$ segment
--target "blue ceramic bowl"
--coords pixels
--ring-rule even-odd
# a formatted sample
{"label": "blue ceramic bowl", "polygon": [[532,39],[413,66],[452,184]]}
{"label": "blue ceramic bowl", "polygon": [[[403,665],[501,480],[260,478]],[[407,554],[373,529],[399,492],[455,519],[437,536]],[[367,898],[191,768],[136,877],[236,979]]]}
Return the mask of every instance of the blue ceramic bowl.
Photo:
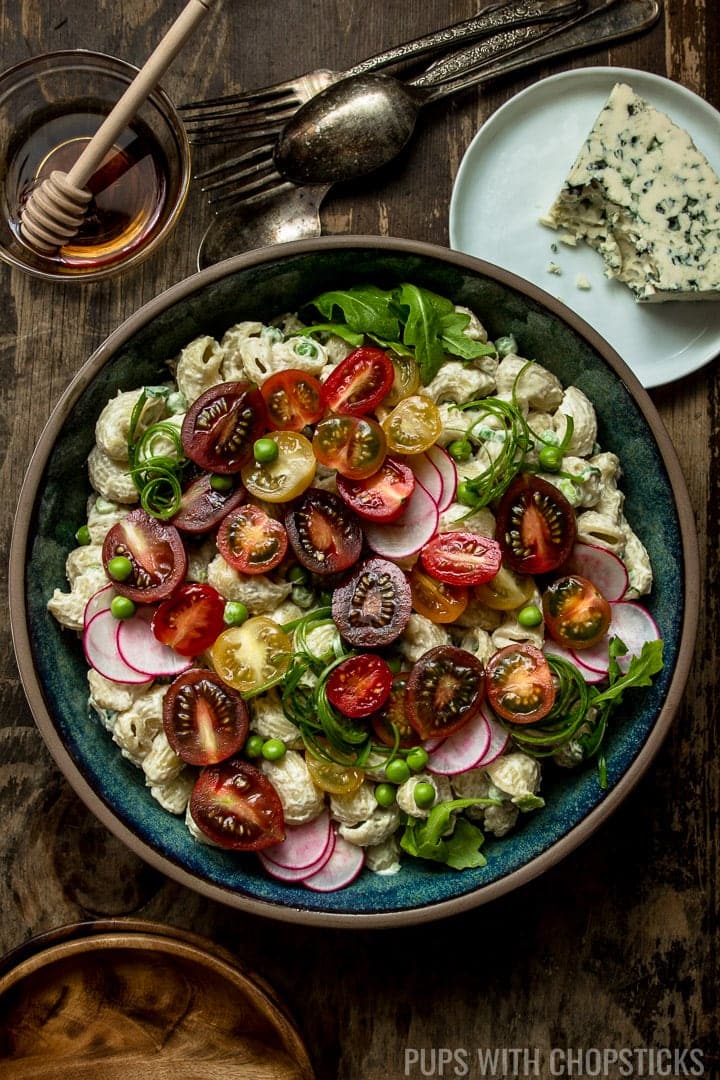
{"label": "blue ceramic bowl", "polygon": [[[681,698],[693,649],[698,609],[698,564],[692,512],[675,453],[650,399],[625,364],[596,333],[553,298],[515,276],[476,259],[430,245],[387,238],[347,236],[303,241],[234,258],[183,281],[142,308],[110,336],[76,376],[52,415],[31,461],[20,500],[11,550],[11,622],[21,676],[36,722],[60,769],[101,821],[149,863],[190,888],[237,908],[288,921],[351,926],[406,924],[452,914],[493,899],[544,871],[584,840],[628,794],[656,753]],[[396,876],[384,877],[365,872],[348,889],[320,895],[269,879],[252,856],[239,856],[195,843],[181,821],[160,809],[144,786],[142,774],[124,760],[100,724],[88,715],[86,667],[79,641],[47,614],[46,603],[55,586],[65,587],[64,564],[78,524],[84,520],[88,485],[85,462],[94,441],[94,423],[105,402],[118,391],[162,381],[165,361],[199,332],[218,336],[241,319],[265,319],[298,306],[321,291],[367,280],[386,286],[407,279],[477,310],[492,336],[514,332],[524,355],[535,358],[586,392],[598,410],[600,444],[621,456],[627,512],[650,552],[656,581],[648,604],[665,640],[665,667],[650,690],[629,697],[608,741],[609,790],[600,791],[595,765],[558,776],[548,769],[544,784],[545,810],[525,817],[511,836],[487,843],[487,867],[460,872],[409,861]]]}

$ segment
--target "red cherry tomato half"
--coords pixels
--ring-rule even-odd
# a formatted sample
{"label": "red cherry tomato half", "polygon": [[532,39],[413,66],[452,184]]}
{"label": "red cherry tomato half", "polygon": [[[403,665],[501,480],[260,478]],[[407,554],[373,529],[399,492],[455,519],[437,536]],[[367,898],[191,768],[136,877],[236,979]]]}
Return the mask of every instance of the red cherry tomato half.
{"label": "red cherry tomato half", "polygon": [[361,480],[352,480],[341,475],[337,476],[337,489],[340,496],[358,515],[366,519],[383,522],[389,522],[397,518],[402,512],[415,487],[416,480],[413,471],[409,466],[394,458],[386,457],[379,469],[369,477]]}
{"label": "red cherry tomato half", "polygon": [[550,636],[557,642],[571,649],[591,648],[607,633],[611,619],[611,605],[591,581],[579,575],[574,574],[559,579],[552,583],[545,592],[542,599],[544,618]]}
{"label": "red cherry tomato half", "polygon": [[307,569],[318,574],[331,574],[347,569],[356,563],[362,550],[363,537],[358,521],[336,494],[311,487],[286,514],[285,523],[290,544],[299,562]]}
{"label": "red cherry tomato half", "polygon": [[496,576],[500,569],[502,561],[502,551],[498,541],[474,533],[457,531],[438,534],[421,550],[420,557],[425,570],[432,576],[449,584],[463,586],[474,586],[484,584]]}
{"label": "red cherry tomato half", "polygon": [[488,702],[498,715],[511,723],[526,724],[537,722],[547,716],[555,701],[555,688],[551,670],[542,652],[530,644],[518,643],[509,645],[495,653],[486,664],[486,682]]}
{"label": "red cherry tomato half", "polygon": [[254,441],[268,428],[264,401],[258,389],[247,380],[220,384],[207,389],[190,407],[182,424],[181,439],[185,455],[205,470],[224,474],[237,473],[252,456]]}
{"label": "red cherry tomato half", "polygon": [[185,578],[187,567],[187,558],[183,542],[176,528],[149,515],[145,510],[139,508],[132,511],[109,530],[103,543],[102,556],[105,569],[113,558],[123,556],[129,560],[132,568],[129,576],[121,581],[113,580],[115,591],[135,602],[152,603],[166,599]]}
{"label": "red cherry tomato half", "polygon": [[249,723],[248,709],[241,695],[222,681],[215,672],[204,669],[191,669],[175,679],[168,689],[163,700],[163,723],[166,736],[173,751],[183,760],[192,765],[201,766],[215,764],[232,756],[241,750],[247,738]]}
{"label": "red cherry tomato half", "polygon": [[211,585],[198,583],[190,583],[180,587],[156,609],[152,619],[152,632],[160,642],[173,648],[182,656],[195,657],[207,650],[225,628],[224,620],[225,600]]}
{"label": "red cherry tomato half", "polygon": [[314,376],[302,370],[289,368],[271,375],[262,385],[261,393],[265,403],[271,427],[280,430],[302,431],[306,426],[317,423],[324,414],[325,408],[322,396],[322,387],[320,381]]}
{"label": "red cherry tomato half", "polygon": [[559,567],[567,557],[575,542],[577,529],[574,510],[564,496],[552,483],[523,472],[511,484],[501,499],[497,514],[496,536],[502,548],[505,563],[516,572],[533,575],[546,573]]}
{"label": "red cherry tomato half", "polygon": [[194,534],[206,533],[217,526],[224,516],[242,503],[246,494],[243,486],[238,482],[229,491],[217,491],[211,485],[211,474],[204,473],[189,483],[182,493],[179,509],[171,519],[171,524],[182,531]]}
{"label": "red cherry tomato half", "polygon": [[261,771],[247,762],[233,758],[220,763],[203,768],[194,786],[190,800],[190,814],[199,829],[214,842],[225,848],[246,851],[258,851],[280,842],[285,838],[284,814],[280,799],[273,785]]}
{"label": "red cherry tomato half", "polygon": [[286,530],[282,523],[272,518],[260,508],[252,504],[246,504],[224,518],[217,533],[217,546],[224,559],[239,572],[249,574],[260,574],[270,571],[282,562],[288,547],[288,539]]}
{"label": "red cherry tomato half", "polygon": [[421,565],[416,564],[408,575],[411,591],[413,609],[419,614],[438,624],[452,623],[462,615],[469,603],[469,593],[466,587],[451,585],[425,572]]}
{"label": "red cherry tomato half", "polygon": [[385,660],[375,654],[368,653],[349,658],[338,665],[328,677],[326,689],[328,700],[343,714],[352,718],[366,717],[381,707],[389,696],[392,686],[392,674]]}
{"label": "red cherry tomato half", "polygon": [[385,352],[378,348],[364,346],[355,349],[336,366],[324,382],[322,388],[324,402],[327,409],[337,414],[357,416],[362,416],[374,410],[387,394],[392,386],[395,376],[393,365]]}
{"label": "red cherry tomato half", "polygon": [[474,655],[465,650],[451,646],[438,646],[425,653],[414,665],[408,678],[406,694],[406,709],[409,722],[423,740],[435,737],[443,737],[457,730],[479,712],[484,690],[484,673],[482,664]]}
{"label": "red cherry tomato half", "polygon": [[386,440],[382,429],[376,421],[368,417],[344,416],[333,416],[319,422],[316,427],[312,445],[315,456],[320,463],[351,479],[362,479],[370,476],[379,469],[386,455]]}

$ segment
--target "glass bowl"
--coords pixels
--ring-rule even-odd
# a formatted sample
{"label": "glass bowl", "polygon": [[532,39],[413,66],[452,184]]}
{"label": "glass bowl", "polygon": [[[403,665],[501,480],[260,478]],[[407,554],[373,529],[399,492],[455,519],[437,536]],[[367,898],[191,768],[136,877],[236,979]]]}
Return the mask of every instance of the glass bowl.
{"label": "glass bowl", "polygon": [[134,266],[149,256],[173,230],[183,209],[191,178],[189,145],[185,130],[169,97],[159,88],[152,93],[87,185],[95,193],[79,235],[53,255],[47,256],[33,250],[20,238],[19,223],[22,205],[31,189],[55,168],[66,172],[138,72],[136,68],[120,59],[86,50],[70,50],[45,54],[24,61],[0,75],[0,259],[32,275],[47,280],[97,281]]}

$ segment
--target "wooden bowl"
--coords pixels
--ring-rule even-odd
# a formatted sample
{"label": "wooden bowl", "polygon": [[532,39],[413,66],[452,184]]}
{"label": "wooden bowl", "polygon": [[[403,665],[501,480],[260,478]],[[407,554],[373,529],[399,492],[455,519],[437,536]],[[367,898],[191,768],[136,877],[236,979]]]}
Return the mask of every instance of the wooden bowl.
{"label": "wooden bowl", "polygon": [[257,977],[244,972],[230,954],[194,935],[143,921],[107,920],[61,928],[21,946],[0,963],[0,1075],[7,1080],[206,1080],[313,1080],[314,1072],[301,1038],[280,1000]]}

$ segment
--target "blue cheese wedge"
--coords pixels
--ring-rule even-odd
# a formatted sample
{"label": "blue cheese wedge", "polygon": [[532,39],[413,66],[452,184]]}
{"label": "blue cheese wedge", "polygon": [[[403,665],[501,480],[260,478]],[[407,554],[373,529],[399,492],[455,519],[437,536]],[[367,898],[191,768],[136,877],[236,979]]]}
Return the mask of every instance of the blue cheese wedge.
{"label": "blue cheese wedge", "polygon": [[626,283],[639,301],[720,299],[720,179],[685,131],[638,96],[629,85],[617,84],[597,119],[543,224],[562,230],[571,237],[584,240],[604,257],[606,276]]}

